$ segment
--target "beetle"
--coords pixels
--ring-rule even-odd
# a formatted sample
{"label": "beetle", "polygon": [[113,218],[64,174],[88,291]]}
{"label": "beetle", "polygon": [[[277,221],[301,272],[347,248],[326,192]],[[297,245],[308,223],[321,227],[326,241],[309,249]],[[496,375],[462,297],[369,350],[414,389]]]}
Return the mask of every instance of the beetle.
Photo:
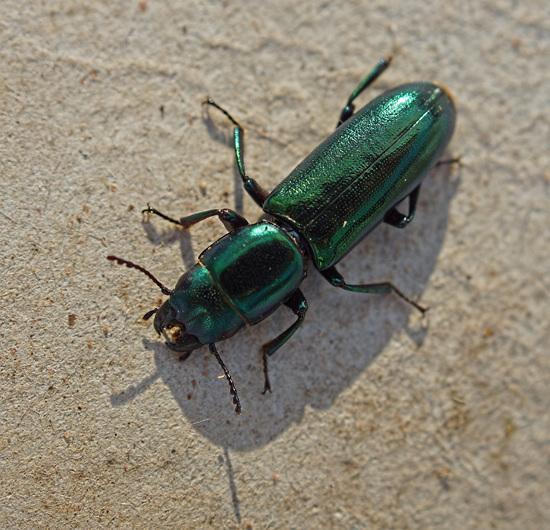
{"label": "beetle", "polygon": [[[221,366],[228,381],[236,414],[242,411],[235,385],[216,348],[216,343],[232,336],[242,327],[260,322],[284,304],[296,315],[295,323],[261,347],[264,377],[264,394],[271,389],[268,371],[268,358],[289,340],[304,321],[308,305],[299,287],[306,275],[309,262],[335,287],[358,293],[394,293],[423,313],[426,309],[407,297],[391,283],[348,284],[334,265],[382,221],[400,229],[409,224],[414,217],[422,179],[443,153],[453,133],[456,113],[452,97],[444,87],[434,83],[418,82],[401,85],[380,95],[355,113],[354,100],[390,65],[391,57],[380,61],[353,91],[340,115],[335,132],[317,147],[270,193],[246,174],[243,156],[244,128],[223,108],[208,97],[204,102],[222,112],[234,124],[233,139],[237,167],[244,189],[270,218],[251,224],[237,212],[225,208],[208,210],[177,219],[168,216],[149,206],[142,212],[156,215],[185,229],[205,219],[217,216],[229,232],[198,255],[198,263],[181,276],[173,290],[164,286],[145,268],[112,255],[106,258],[141,271],[154,281],[169,298],[158,308],[151,310],[144,317],[145,321],[155,314],[154,327],[159,335],[163,334],[168,347],[187,358],[193,350],[207,344]],[[408,214],[401,213],[396,206],[408,197]]]}

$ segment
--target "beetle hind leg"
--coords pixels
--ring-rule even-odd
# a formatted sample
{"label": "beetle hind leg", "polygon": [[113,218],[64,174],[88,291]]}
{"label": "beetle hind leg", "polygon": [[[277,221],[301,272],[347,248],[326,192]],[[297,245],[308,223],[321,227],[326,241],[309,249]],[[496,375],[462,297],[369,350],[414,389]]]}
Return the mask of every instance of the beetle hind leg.
{"label": "beetle hind leg", "polygon": [[427,308],[420,305],[405,295],[390,282],[386,282],[367,284],[353,285],[347,284],[342,276],[334,266],[320,272],[326,280],[334,286],[353,292],[364,293],[394,293],[421,312],[423,315],[427,310]]}
{"label": "beetle hind leg", "polygon": [[337,128],[344,122],[350,118],[353,114],[355,109],[353,102],[361,93],[377,79],[390,64],[393,56],[388,56],[390,57],[380,60],[379,62],[371,72],[363,79],[361,81],[349,97],[345,107],[342,109],[339,120],[337,124]]}
{"label": "beetle hind leg", "polygon": [[264,389],[262,393],[271,392],[271,387],[268,374],[268,365],[267,358],[277,351],[297,330],[303,322],[308,307],[306,299],[300,289],[297,289],[284,304],[291,309],[298,318],[293,324],[274,339],[263,345],[261,349],[264,375]]}

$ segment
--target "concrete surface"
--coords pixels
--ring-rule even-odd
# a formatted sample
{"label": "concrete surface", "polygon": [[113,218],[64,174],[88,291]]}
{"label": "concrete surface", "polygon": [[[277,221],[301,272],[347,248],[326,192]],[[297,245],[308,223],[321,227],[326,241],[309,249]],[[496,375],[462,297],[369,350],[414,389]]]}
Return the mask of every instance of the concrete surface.
{"label": "concrete surface", "polygon": [[[550,4],[544,1],[369,1],[159,2],[3,1],[0,7],[1,309],[0,523],[3,528],[199,528],[547,528],[550,523],[549,414],[549,346]],[[181,364],[140,317],[163,297],[144,275],[105,261],[109,253],[139,262],[171,287],[205,247],[225,232],[216,219],[183,233],[157,218],[144,225],[140,211],[148,202],[174,217],[216,207],[236,208],[254,221],[261,214],[235,179],[230,126],[220,113],[201,109],[201,101],[208,93],[247,125],[247,171],[271,189],[332,130],[343,103],[360,78],[390,52],[395,63],[360,100],[362,104],[387,88],[415,79],[437,80],[452,89],[458,106],[458,125],[447,155],[463,155],[463,166],[441,166],[426,179],[415,220],[404,232],[382,226],[342,262],[341,270],[351,282],[391,280],[431,309],[425,319],[394,296],[358,296],[331,288],[313,269],[302,287],[311,307],[303,328],[270,362],[274,394],[263,396],[259,347],[294,320],[286,309],[218,346],[240,392],[244,413],[236,417],[219,366],[204,348]]]}

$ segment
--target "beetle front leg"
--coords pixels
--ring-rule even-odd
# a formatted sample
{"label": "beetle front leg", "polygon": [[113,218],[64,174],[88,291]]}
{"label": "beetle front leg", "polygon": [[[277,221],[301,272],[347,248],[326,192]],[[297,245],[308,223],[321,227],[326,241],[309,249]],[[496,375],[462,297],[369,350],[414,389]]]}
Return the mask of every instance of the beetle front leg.
{"label": "beetle front leg", "polygon": [[270,356],[278,350],[297,330],[303,322],[308,308],[307,302],[301,290],[298,288],[284,304],[291,309],[298,318],[291,326],[274,339],[262,346],[261,350],[262,354],[264,377],[265,378],[263,394],[268,391],[271,392],[271,387],[268,374],[268,369],[267,356]]}
{"label": "beetle front leg", "polygon": [[237,120],[236,120],[222,107],[210,98],[208,96],[203,103],[213,106],[219,110],[235,125],[234,132],[234,145],[237,167],[245,190],[258,205],[262,207],[269,193],[259,185],[257,181],[247,176],[245,171],[244,162],[244,129]]}
{"label": "beetle front leg", "polygon": [[392,59],[392,55],[387,58],[381,60],[375,67],[358,85],[348,99],[346,106],[342,109],[338,123],[336,127],[337,128],[353,115],[355,108],[353,101],[370,85],[375,81],[390,64]]}
{"label": "beetle front leg", "polygon": [[328,280],[332,285],[349,291],[361,293],[394,293],[413,306],[423,314],[427,311],[427,308],[421,306],[406,296],[390,282],[386,282],[357,285],[351,285],[347,284],[340,273],[339,273],[334,266],[327,269],[320,271],[324,278]]}
{"label": "beetle front leg", "polygon": [[232,231],[243,226],[248,225],[248,221],[242,216],[233,210],[227,209],[214,209],[201,212],[177,219],[172,218],[160,212],[154,208],[149,206],[141,212],[144,213],[152,213],[168,221],[187,229],[193,225],[201,221],[214,216],[218,216],[218,217],[228,231]]}
{"label": "beetle front leg", "polygon": [[408,195],[409,201],[409,211],[407,216],[399,212],[396,207],[391,208],[384,216],[384,222],[393,226],[397,228],[404,228],[411,222],[413,218],[415,213],[419,195],[420,184]]}

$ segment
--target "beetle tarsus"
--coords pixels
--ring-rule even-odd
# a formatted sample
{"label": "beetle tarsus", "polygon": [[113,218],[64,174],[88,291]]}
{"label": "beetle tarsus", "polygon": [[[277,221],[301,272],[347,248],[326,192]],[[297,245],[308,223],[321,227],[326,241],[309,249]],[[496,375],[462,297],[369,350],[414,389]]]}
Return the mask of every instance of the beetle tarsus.
{"label": "beetle tarsus", "polygon": [[267,357],[269,353],[266,347],[267,345],[262,346],[262,360],[263,364],[264,382],[264,390],[262,391],[262,395],[265,395],[269,390],[270,394],[272,391],[268,373],[268,362]]}
{"label": "beetle tarsus", "polygon": [[246,174],[244,162],[244,136],[245,130],[243,126],[235,119],[228,112],[209,97],[207,96],[203,102],[214,107],[220,111],[235,125],[234,132],[234,147],[236,164],[245,190],[254,201],[261,207],[262,207],[269,194],[257,181],[251,178]]}
{"label": "beetle tarsus", "polygon": [[244,132],[245,130],[243,126],[241,126],[239,122],[229,114],[229,112],[219,105],[212,99],[208,96],[207,95],[203,101],[203,105],[207,104],[212,106],[216,108],[224,114],[233,124]]}
{"label": "beetle tarsus", "polygon": [[[164,214],[156,209],[149,206],[149,204],[148,204],[146,209],[142,209],[142,214],[148,213],[146,214],[148,215],[152,213],[168,221],[178,225],[183,226],[180,220],[175,219],[168,216]],[[185,225],[184,228],[186,228]]]}
{"label": "beetle tarsus", "polygon": [[214,344],[209,344],[210,351],[216,358],[222,369],[229,384],[230,389],[230,393],[233,397],[232,401],[235,406],[235,410],[236,414],[241,414],[242,410],[239,397],[234,383],[232,378],[229,372],[219,354]]}
{"label": "beetle tarsus", "polygon": [[394,293],[421,312],[423,314],[429,309],[420,305],[402,293],[399,289],[389,282],[385,282],[366,284],[359,284],[353,285],[347,284],[342,276],[333,265],[320,273],[334,286],[353,292],[372,294],[381,293]]}
{"label": "beetle tarsus", "polygon": [[343,123],[353,116],[355,108],[353,101],[369,86],[385,71],[392,61],[392,57],[391,55],[386,58],[379,61],[379,62],[375,67],[366,77],[362,79],[358,85],[349,97],[346,105],[341,112],[337,125],[337,128]]}
{"label": "beetle tarsus", "polygon": [[443,165],[453,164],[456,163],[460,166],[462,165],[461,157],[460,155],[454,158],[443,160],[441,160],[436,163],[436,167]]}

